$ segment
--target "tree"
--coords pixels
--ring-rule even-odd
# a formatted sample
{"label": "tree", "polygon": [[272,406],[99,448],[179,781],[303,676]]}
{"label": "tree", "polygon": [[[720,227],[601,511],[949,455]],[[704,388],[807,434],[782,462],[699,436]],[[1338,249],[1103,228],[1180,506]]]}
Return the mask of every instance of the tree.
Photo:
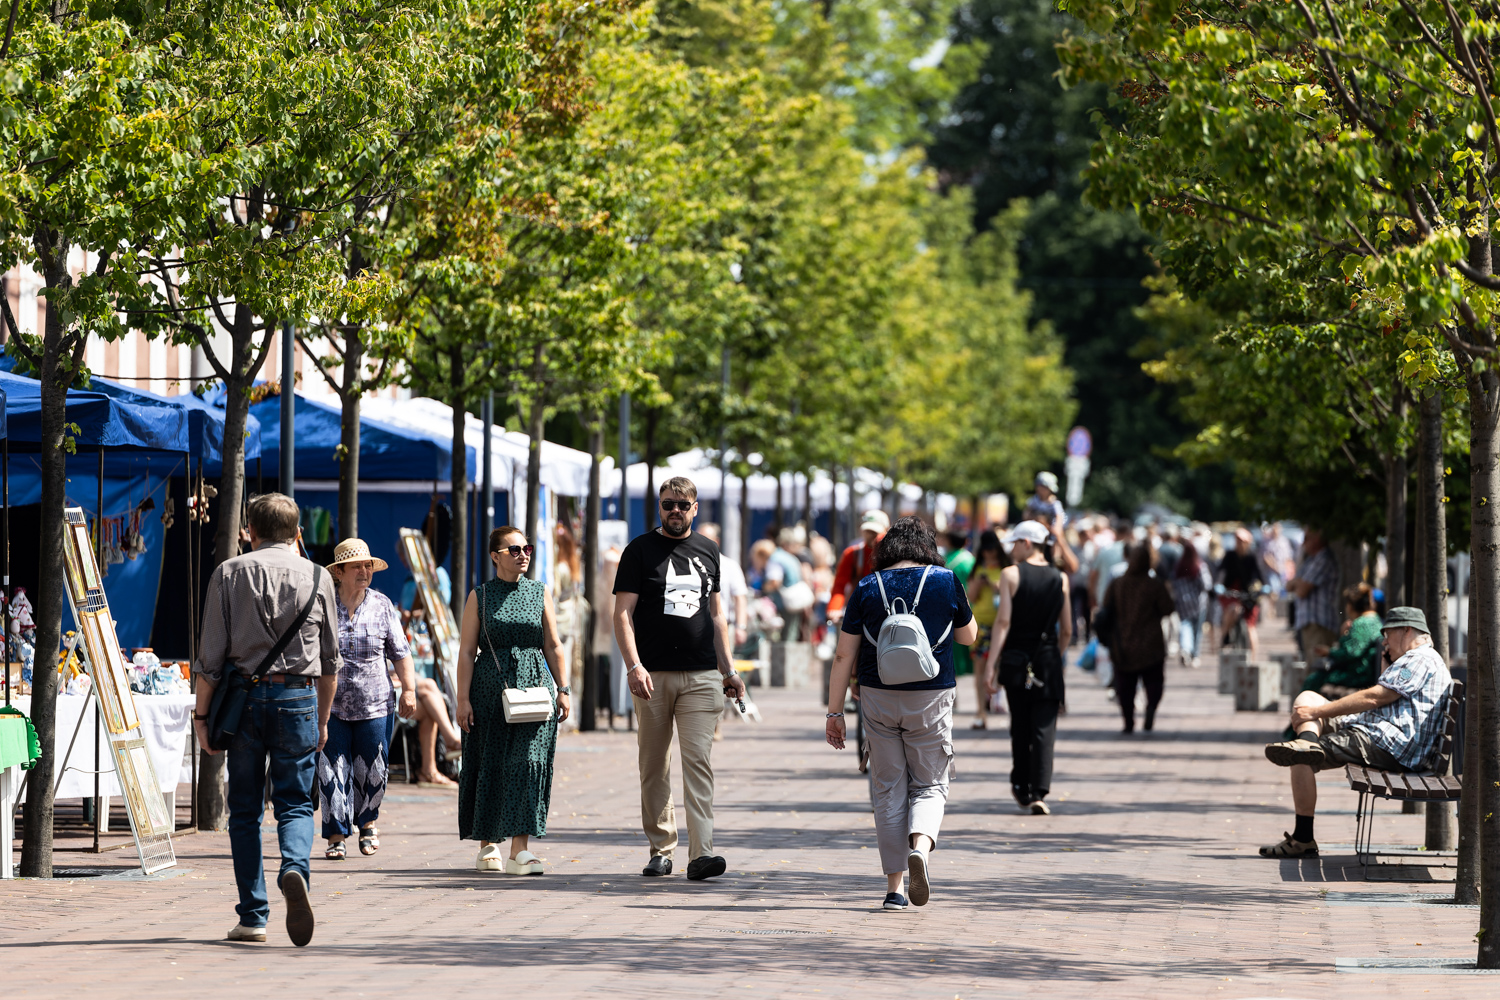
{"label": "tree", "polygon": [[[180,213],[198,213],[222,191],[235,188],[254,166],[245,149],[202,146],[183,107],[190,102],[203,117],[237,113],[237,97],[199,89],[213,59],[201,59],[194,47],[208,22],[245,13],[242,4],[209,2],[181,4],[176,22],[154,9],[106,4],[74,9],[64,0],[44,4],[13,5],[0,56],[7,70],[0,91],[0,144],[5,182],[0,185],[0,235],[7,257],[31,264],[46,280],[47,315],[41,335],[22,334],[6,303],[1,304],[11,353],[40,380],[42,489],[40,586],[37,602],[37,648],[44,662],[59,645],[63,594],[63,519],[66,452],[73,450],[65,421],[66,390],[86,374],[82,360],[89,335],[115,339],[128,331],[121,312],[148,307],[154,296],[141,279],[152,272],[151,259],[166,248]],[[21,872],[30,877],[50,877],[52,864],[52,796],[55,762],[49,749],[33,772],[31,796],[26,813]],[[38,670],[31,711],[43,747],[54,746],[57,672]],[[84,264],[75,278],[74,260]]]}
{"label": "tree", "polygon": [[1213,250],[1215,265],[1267,272],[1296,252],[1319,263],[1324,283],[1343,277],[1346,306],[1378,315],[1382,332],[1401,341],[1401,375],[1421,386],[1454,371],[1468,394],[1473,615],[1471,619],[1470,694],[1480,696],[1479,752],[1467,759],[1466,789],[1480,796],[1480,968],[1500,968],[1500,786],[1490,768],[1500,756],[1500,692],[1495,643],[1500,637],[1500,523],[1489,500],[1499,487],[1500,386],[1492,312],[1500,280],[1493,275],[1491,209],[1500,144],[1493,105],[1497,90],[1492,58],[1496,23],[1488,8],[1443,0],[1417,5],[1401,1],[1315,10],[1300,0],[1287,5],[1202,3],[1182,6],[1073,0],[1070,8],[1097,34],[1071,36],[1060,49],[1067,80],[1103,82],[1118,92],[1118,124],[1104,128],[1089,171],[1092,196],[1105,208],[1136,207],[1144,224],[1169,243],[1201,238]]}
{"label": "tree", "polygon": [[[1156,273],[1149,237],[1130,211],[1106,211],[1084,202],[1082,175],[1098,129],[1092,117],[1108,103],[1103,84],[1083,81],[1068,89],[1059,85],[1055,44],[1079,24],[1049,0],[970,0],[956,10],[951,25],[956,44],[984,53],[945,113],[932,122],[926,155],[947,189],[972,189],[975,227],[982,232],[1017,198],[1030,205],[1018,235],[1019,284],[1031,293],[1033,316],[1049,323],[1065,343],[1065,361],[1076,374],[1079,423],[1092,430],[1094,447],[1085,503],[1129,513],[1148,500],[1206,519],[1234,517],[1238,511],[1226,467],[1216,464],[1188,468],[1170,449],[1191,434],[1171,387],[1153,381],[1141,369],[1153,333],[1135,312],[1148,298],[1143,281]],[[1045,456],[1038,468],[1057,464],[1060,448]]]}

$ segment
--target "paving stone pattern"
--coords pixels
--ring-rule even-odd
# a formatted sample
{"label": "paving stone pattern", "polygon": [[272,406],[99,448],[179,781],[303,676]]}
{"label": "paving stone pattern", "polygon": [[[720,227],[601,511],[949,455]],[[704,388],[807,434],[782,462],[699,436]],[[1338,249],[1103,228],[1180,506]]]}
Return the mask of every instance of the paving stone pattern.
{"label": "paving stone pattern", "polygon": [[[1171,668],[1157,732],[1122,737],[1116,710],[1090,675],[1071,672],[1069,712],[1061,721],[1052,817],[1020,816],[1008,794],[1009,749],[1005,729],[956,732],[958,774],[932,872],[932,902],[900,914],[880,910],[883,889],[866,790],[851,754],[826,747],[816,692],[760,691],[763,724],[729,722],[714,754],[718,779],[716,848],[729,859],[729,874],[710,883],[688,883],[681,874],[657,881],[639,877],[648,852],[639,827],[634,735],[623,732],[566,735],[560,742],[551,836],[533,846],[550,866],[545,877],[524,878],[472,871],[473,845],[457,841],[455,798],[440,790],[393,786],[381,818],[383,847],[375,858],[313,862],[318,931],[309,949],[291,948],[276,893],[268,945],[228,944],[235,897],[226,836],[200,833],[178,839],[180,869],[169,878],[0,882],[0,948],[4,997],[248,995],[436,996],[809,997],[1355,997],[1484,995],[1489,981],[1443,974],[1398,975],[1351,959],[1472,959],[1476,910],[1437,905],[1399,905],[1401,892],[1443,893],[1442,869],[1402,868],[1406,882],[1364,883],[1349,854],[1355,800],[1337,772],[1323,780],[1319,861],[1267,861],[1255,851],[1292,825],[1284,772],[1264,761],[1260,745],[1284,724],[1282,714],[1232,712],[1232,697],[1217,695],[1211,659],[1203,670]],[[1423,820],[1384,803],[1375,840],[1390,844],[1420,844]],[[134,861],[129,850],[101,855],[60,855],[59,864],[122,870]],[[1267,623],[1267,639],[1285,643],[1278,624]],[[966,678],[961,706],[973,705]]]}

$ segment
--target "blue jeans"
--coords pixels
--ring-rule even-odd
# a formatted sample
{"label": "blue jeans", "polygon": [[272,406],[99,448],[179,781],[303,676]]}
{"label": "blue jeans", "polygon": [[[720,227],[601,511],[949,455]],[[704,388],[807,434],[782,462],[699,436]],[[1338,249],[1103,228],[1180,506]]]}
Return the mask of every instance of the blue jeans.
{"label": "blue jeans", "polygon": [[310,852],[314,834],[312,793],[315,773],[315,753],[318,735],[316,686],[291,688],[264,680],[249,695],[240,729],[227,750],[229,834],[239,898],[236,908],[241,924],[251,927],[266,926],[269,914],[261,834],[268,761],[272,803],[277,825],[281,862],[277,883],[289,871],[297,871],[310,883]]}
{"label": "blue jeans", "polygon": [[354,830],[375,822],[387,787],[390,748],[397,716],[393,713],[379,718],[350,721],[330,716],[327,742],[318,757],[318,783],[323,838],[338,835],[351,836]]}
{"label": "blue jeans", "polygon": [[1191,618],[1180,618],[1180,648],[1182,656],[1191,658],[1199,656],[1201,633],[1202,618],[1200,616]]}

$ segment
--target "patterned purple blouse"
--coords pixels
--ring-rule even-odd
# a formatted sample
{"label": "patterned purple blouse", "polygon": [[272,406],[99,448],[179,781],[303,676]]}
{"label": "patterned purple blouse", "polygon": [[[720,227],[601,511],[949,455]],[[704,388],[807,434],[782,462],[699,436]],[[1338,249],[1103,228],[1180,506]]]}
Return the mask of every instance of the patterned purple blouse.
{"label": "patterned purple blouse", "polygon": [[357,721],[384,717],[395,711],[395,693],[385,663],[398,661],[411,655],[399,615],[391,600],[377,590],[367,589],[365,599],[351,612],[340,599],[336,601],[337,609],[339,647],[342,660],[332,712],[333,716],[346,721]]}

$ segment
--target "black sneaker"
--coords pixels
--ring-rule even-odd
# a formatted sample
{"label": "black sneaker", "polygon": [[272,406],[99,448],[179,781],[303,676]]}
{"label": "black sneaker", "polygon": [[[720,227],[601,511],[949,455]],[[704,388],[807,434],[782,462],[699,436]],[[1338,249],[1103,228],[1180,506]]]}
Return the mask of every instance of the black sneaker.
{"label": "black sneaker", "polygon": [[908,901],[906,897],[897,892],[889,892],[885,897],[882,909],[896,911],[907,909]]}
{"label": "black sneaker", "polygon": [[673,870],[673,863],[669,857],[661,855],[654,855],[642,872],[642,876],[669,876]]}
{"label": "black sneaker", "polygon": [[704,856],[690,861],[687,871],[687,879],[692,880],[703,880],[724,874],[728,864],[723,857],[715,856]]}

